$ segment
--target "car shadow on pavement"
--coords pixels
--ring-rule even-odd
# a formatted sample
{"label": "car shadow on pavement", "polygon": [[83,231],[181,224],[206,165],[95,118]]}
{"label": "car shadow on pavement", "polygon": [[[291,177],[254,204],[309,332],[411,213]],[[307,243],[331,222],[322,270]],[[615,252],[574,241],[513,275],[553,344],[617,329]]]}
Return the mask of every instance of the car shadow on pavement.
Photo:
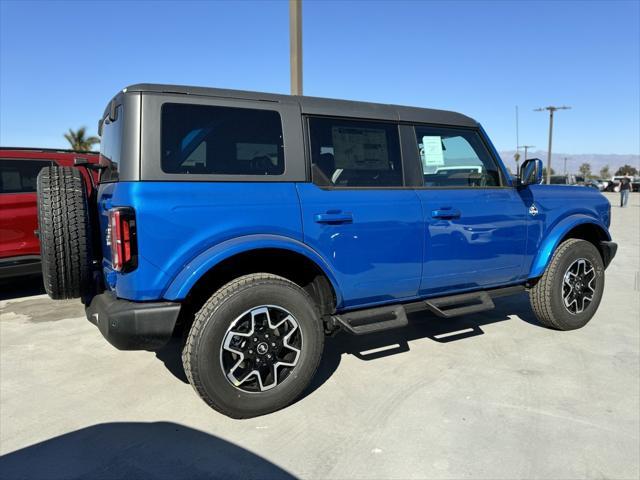
{"label": "car shadow on pavement", "polygon": [[446,343],[460,341],[484,334],[483,326],[509,320],[511,316],[516,316],[527,323],[540,327],[530,308],[528,294],[523,293],[516,295],[494,299],[495,309],[480,313],[446,319],[438,317],[427,311],[412,312],[408,315],[409,323],[408,327],[360,336],[355,336],[344,333],[326,339],[322,360],[314,378],[300,399],[310,394],[326,382],[338,368],[343,355],[352,355],[363,361],[370,361],[393,355],[401,354],[410,350],[409,341],[426,338],[439,343]]}
{"label": "car shadow on pavement", "polygon": [[183,368],[181,355],[183,339],[182,338],[182,332],[178,331],[164,347],[155,352],[157,358],[162,361],[167,369],[172,374],[178,379],[184,383],[189,383]]}
{"label": "car shadow on pavement", "polygon": [[[475,314],[446,319],[438,317],[426,311],[413,312],[408,315],[409,323],[408,327],[360,336],[356,336],[345,333],[339,333],[335,336],[326,338],[323,356],[315,376],[300,399],[310,394],[326,382],[338,368],[343,355],[352,355],[363,361],[369,361],[409,351],[409,341],[426,338],[439,343],[461,341],[484,334],[482,326],[509,320],[511,316],[516,316],[525,322],[539,327],[529,305],[528,294],[522,293],[517,295],[494,299],[495,309]],[[156,352],[156,356],[175,377],[185,383],[189,383],[182,365],[181,355],[182,333],[177,333],[166,346]]]}
{"label": "car shadow on pavement", "polygon": [[41,275],[30,275],[32,276],[19,277],[0,280],[0,300],[6,300],[37,295],[46,294]]}
{"label": "car shadow on pavement", "polygon": [[273,479],[294,479],[293,475],[263,458],[239,446],[212,435],[171,422],[144,423],[132,422],[98,424],[56,437],[16,451],[0,457],[0,470],[3,479],[49,479],[86,478],[94,479],[135,478],[155,478],[188,479],[205,478],[238,479],[266,478]]}

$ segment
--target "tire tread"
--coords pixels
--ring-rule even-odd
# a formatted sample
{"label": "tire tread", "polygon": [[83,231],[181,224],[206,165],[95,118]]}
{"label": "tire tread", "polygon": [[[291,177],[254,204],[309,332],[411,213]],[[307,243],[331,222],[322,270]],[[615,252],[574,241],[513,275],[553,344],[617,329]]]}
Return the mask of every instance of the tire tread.
{"label": "tire tread", "polygon": [[533,311],[539,322],[545,327],[558,330],[566,330],[567,328],[564,324],[558,321],[552,310],[552,297],[554,293],[553,279],[558,275],[562,275],[560,268],[561,259],[572,249],[581,244],[586,242],[586,240],[570,238],[561,243],[554,253],[552,258],[547,268],[536,284],[529,291],[530,303]]}
{"label": "tire tread", "polygon": [[89,284],[90,274],[90,228],[88,202],[83,177],[77,168],[52,166],[43,168],[37,177],[38,205],[38,221],[40,237],[43,280],[46,291],[54,299],[68,299],[81,297]]}
{"label": "tire tread", "polygon": [[[248,413],[244,415],[228,411],[207,395],[201,380],[201,373],[198,368],[197,347],[202,335],[201,334],[207,322],[217,309],[229,298],[248,288],[255,288],[267,284],[271,285],[275,283],[303,294],[313,306],[312,298],[298,285],[282,277],[267,273],[254,273],[239,277],[223,286],[212,295],[197,313],[187,336],[182,352],[182,360],[185,373],[189,382],[200,397],[213,409],[223,414],[238,418],[249,418],[255,415]],[[315,375],[320,362],[318,361],[313,368],[313,375]]]}

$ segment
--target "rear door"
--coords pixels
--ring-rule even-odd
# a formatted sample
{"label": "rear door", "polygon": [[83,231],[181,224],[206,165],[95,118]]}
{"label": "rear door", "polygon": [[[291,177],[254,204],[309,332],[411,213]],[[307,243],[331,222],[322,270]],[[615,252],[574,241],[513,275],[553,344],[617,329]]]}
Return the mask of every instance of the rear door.
{"label": "rear door", "polygon": [[306,119],[308,129],[313,183],[301,183],[297,184],[302,210],[305,242],[321,254],[334,270],[343,293],[344,303],[338,307],[352,307],[397,300],[416,296],[419,288],[423,253],[423,233],[421,205],[413,189],[405,186],[397,122],[311,116]]}
{"label": "rear door", "polygon": [[38,173],[42,168],[52,165],[51,161],[20,159],[0,159],[0,258],[39,255],[39,242],[35,234],[37,227],[37,216],[36,183]]}
{"label": "rear door", "polygon": [[501,166],[491,153],[479,130],[471,128],[439,127],[418,125],[414,127],[416,151],[422,169],[424,185],[416,189],[423,209],[425,236],[424,265],[420,289],[421,295],[434,295],[445,292],[478,289],[514,283],[522,277],[527,233],[527,206],[515,188],[511,187]]}

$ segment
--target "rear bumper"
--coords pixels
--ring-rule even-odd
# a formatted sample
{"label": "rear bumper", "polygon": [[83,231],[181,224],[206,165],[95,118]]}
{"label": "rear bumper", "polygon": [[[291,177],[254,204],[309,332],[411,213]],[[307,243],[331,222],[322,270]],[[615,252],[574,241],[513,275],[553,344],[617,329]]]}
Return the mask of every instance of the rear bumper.
{"label": "rear bumper", "polygon": [[617,243],[608,241],[601,241],[600,244],[600,249],[603,256],[603,260],[605,268],[607,268],[615,256],[616,255],[618,246]]}
{"label": "rear bumper", "polygon": [[121,350],[157,350],[166,344],[171,337],[179,314],[181,305],[177,303],[167,302],[148,303],[144,302],[133,302],[116,298],[112,293],[105,292],[94,297],[86,308],[87,319],[92,323],[97,326],[103,335],[112,345]]}

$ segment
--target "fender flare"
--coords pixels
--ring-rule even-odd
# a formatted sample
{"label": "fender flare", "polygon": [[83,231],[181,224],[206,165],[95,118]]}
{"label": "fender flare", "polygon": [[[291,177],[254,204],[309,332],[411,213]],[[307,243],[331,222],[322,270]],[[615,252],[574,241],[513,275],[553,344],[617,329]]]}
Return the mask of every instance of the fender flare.
{"label": "fender flare", "polygon": [[565,218],[554,225],[546,234],[543,240],[536,256],[531,266],[528,278],[536,278],[542,276],[552,256],[559,244],[566,234],[579,225],[588,224],[592,224],[600,229],[604,234],[605,239],[609,241],[611,240],[607,227],[598,219],[592,216],[581,214],[577,214]]}
{"label": "fender flare", "polygon": [[174,301],[184,299],[192,288],[202,276],[221,262],[236,255],[253,250],[275,248],[289,251],[303,255],[319,267],[329,280],[335,293],[338,306],[342,303],[341,289],[331,268],[323,258],[314,250],[300,241],[287,237],[275,235],[258,234],[239,237],[222,242],[211,247],[201,253],[184,266],[171,282],[163,294],[164,299]]}

